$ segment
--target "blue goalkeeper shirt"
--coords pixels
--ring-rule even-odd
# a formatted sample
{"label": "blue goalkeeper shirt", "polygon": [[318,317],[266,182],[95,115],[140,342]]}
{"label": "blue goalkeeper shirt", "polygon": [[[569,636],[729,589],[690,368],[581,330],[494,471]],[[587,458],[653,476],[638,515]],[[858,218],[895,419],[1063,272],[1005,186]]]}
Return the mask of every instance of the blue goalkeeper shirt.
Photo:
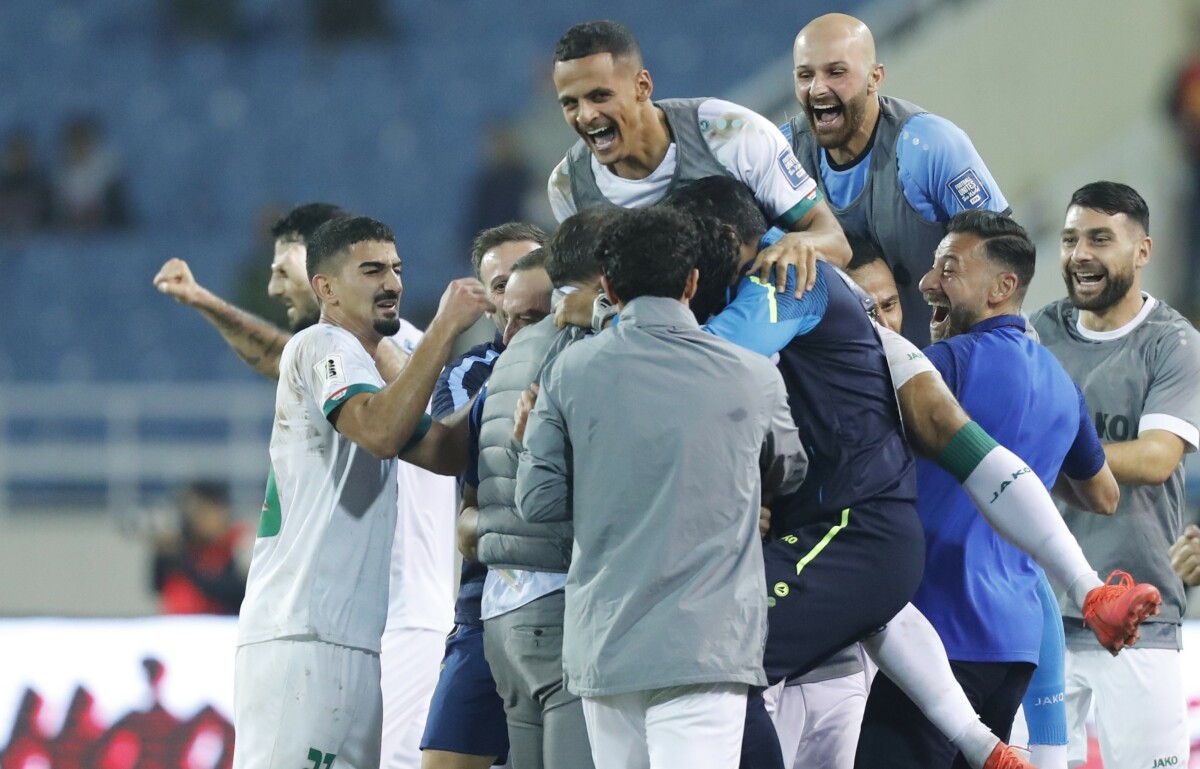
{"label": "blue goalkeeper shirt", "polygon": [[797,491],[772,503],[772,527],[780,535],[797,526],[873,500],[915,501],[916,491],[913,458],[902,435],[897,404],[881,342],[863,305],[863,295],[837,268],[819,260],[814,288],[796,300],[792,275],[782,295],[754,276],[741,279],[732,302],[706,325],[705,329],[727,340],[769,356],[777,353],[793,417],[810,460],[806,481]]}
{"label": "blue goalkeeper shirt", "polygon": [[[974,662],[1038,662],[1043,619],[1037,591],[1040,572],[1030,556],[1003,540],[980,515],[956,479],[933,462],[917,460],[918,510],[926,535],[926,567],[924,579],[912,601],[937,629],[951,660]],[[1081,394],[1052,353],[1025,335],[1025,319],[1014,314],[984,320],[962,334],[934,344],[924,350],[969,415],[999,443],[1023,459],[1048,489],[1062,471],[1075,479],[1089,479],[1103,467],[1104,456]]]}

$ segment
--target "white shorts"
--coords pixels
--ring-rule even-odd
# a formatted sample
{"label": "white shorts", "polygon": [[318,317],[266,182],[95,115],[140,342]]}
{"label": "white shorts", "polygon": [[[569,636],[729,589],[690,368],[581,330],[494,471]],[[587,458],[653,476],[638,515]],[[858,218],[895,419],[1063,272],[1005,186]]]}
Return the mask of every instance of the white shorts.
{"label": "white shorts", "polygon": [[236,736],[233,769],[375,769],[379,768],[382,709],[379,656],[371,652],[318,641],[275,640],[240,646],[235,655],[234,723]]}
{"label": "white shorts", "polygon": [[1068,758],[1071,768],[1086,763],[1087,741],[1085,722],[1089,708],[1093,707],[1103,766],[1116,768],[1183,767],[1188,766],[1190,746],[1180,651],[1166,649],[1125,648],[1116,658],[1103,649],[1080,651],[1067,649],[1065,658],[1067,722],[1069,741]]}
{"label": "white shorts", "polygon": [[748,688],[745,684],[705,684],[582,699],[583,710],[596,769],[735,769],[739,766]]}
{"label": "white shorts", "polygon": [[818,682],[787,686],[782,682],[764,691],[767,709],[775,725],[784,759],[784,766],[799,769],[818,767],[825,769],[853,769],[858,740],[870,686],[869,673],[865,670],[850,675]]}
{"label": "white shorts", "polygon": [[420,744],[431,699],[438,680],[441,661],[445,650],[445,633],[423,628],[403,628],[385,631],[382,637],[382,692],[383,696],[382,769],[419,769],[421,762]]}
{"label": "white shorts", "polygon": [[940,377],[940,373],[922,352],[912,343],[899,334],[877,324],[876,329],[879,334],[893,382],[893,389],[898,390],[915,376],[922,373],[933,373]]}

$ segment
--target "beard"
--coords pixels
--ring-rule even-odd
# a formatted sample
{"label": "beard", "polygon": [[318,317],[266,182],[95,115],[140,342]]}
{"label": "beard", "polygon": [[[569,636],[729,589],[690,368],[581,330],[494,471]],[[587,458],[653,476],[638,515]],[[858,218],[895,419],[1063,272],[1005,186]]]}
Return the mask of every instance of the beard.
{"label": "beard", "polygon": [[1064,273],[1064,279],[1070,301],[1077,309],[1094,312],[1102,313],[1120,302],[1128,293],[1134,281],[1134,274],[1132,269],[1124,272],[1106,272],[1106,285],[1099,294],[1091,297],[1081,297],[1077,295],[1075,282],[1070,273]]}
{"label": "beard", "polygon": [[378,318],[373,320],[373,327],[376,332],[384,336],[394,336],[400,329],[401,325],[399,317],[394,318]]}
{"label": "beard", "polygon": [[298,307],[295,308],[295,312],[289,319],[289,326],[291,331],[295,333],[316,324],[320,319],[320,310],[316,306],[302,309]]}
{"label": "beard", "polygon": [[945,322],[935,327],[930,327],[931,341],[936,342],[966,333],[978,322],[978,314],[975,310],[961,306],[955,306],[950,308]]}
{"label": "beard", "polygon": [[835,132],[824,131],[820,130],[811,106],[805,108],[806,115],[813,135],[819,146],[825,149],[836,149],[847,145],[866,120],[868,99],[873,98],[864,86],[863,90],[854,96],[848,101],[840,102],[842,109],[842,127]]}

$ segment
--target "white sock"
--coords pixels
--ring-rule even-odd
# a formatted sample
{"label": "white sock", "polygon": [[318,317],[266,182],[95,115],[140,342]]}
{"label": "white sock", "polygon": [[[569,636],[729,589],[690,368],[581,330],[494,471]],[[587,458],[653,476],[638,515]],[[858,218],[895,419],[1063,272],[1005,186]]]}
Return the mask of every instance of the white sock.
{"label": "white sock", "polygon": [[1039,769],[1067,769],[1068,765],[1067,752],[1067,745],[1045,745],[1031,744],[1029,748],[1031,755],[1031,762]]}
{"label": "white sock", "polygon": [[987,453],[962,484],[964,489],[978,510],[997,533],[1007,541],[1030,555],[1043,570],[1057,591],[1067,591],[1071,600],[1081,610],[1088,591],[1104,584],[1087,560],[1074,536],[1070,532],[1046,488],[1025,462],[1003,446],[998,445]]}
{"label": "white sock", "polygon": [[883,631],[863,641],[864,648],[879,667],[921,710],[924,714],[962,753],[972,767],[982,767],[999,740],[980,720],[953,674],[944,647],[935,629],[911,602],[891,620]]}

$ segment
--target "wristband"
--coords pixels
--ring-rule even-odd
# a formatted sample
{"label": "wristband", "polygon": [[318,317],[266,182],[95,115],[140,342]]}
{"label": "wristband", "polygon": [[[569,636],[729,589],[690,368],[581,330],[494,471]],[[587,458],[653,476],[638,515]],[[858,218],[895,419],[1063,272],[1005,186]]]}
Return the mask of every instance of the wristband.
{"label": "wristband", "polygon": [[610,321],[618,312],[618,308],[610,303],[607,296],[602,292],[596,296],[593,302],[592,324],[592,329],[594,333],[598,333],[604,329],[606,322]]}

